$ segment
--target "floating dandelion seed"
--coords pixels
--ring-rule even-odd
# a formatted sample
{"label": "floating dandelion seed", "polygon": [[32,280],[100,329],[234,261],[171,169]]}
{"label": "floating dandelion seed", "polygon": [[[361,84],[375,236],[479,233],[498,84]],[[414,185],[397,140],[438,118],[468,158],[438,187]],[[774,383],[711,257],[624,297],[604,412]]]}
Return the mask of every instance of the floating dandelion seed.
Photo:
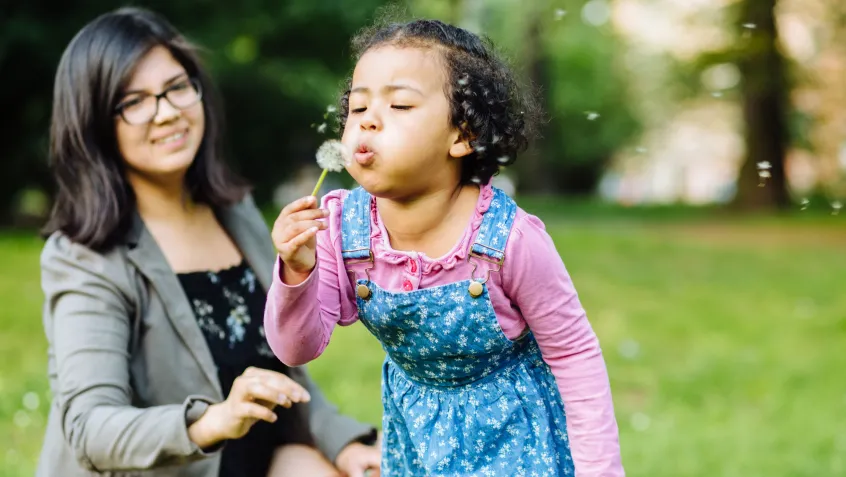
{"label": "floating dandelion seed", "polygon": [[497,144],[501,139],[501,137],[497,135],[494,134],[492,138],[491,144]]}
{"label": "floating dandelion seed", "polygon": [[462,86],[464,86],[468,84],[469,83],[469,79],[466,75],[464,76],[458,80],[458,84]]}
{"label": "floating dandelion seed", "polygon": [[473,176],[471,179],[472,182],[476,184],[481,184],[481,179],[477,176]]}
{"label": "floating dandelion seed", "polygon": [[31,410],[36,410],[40,404],[40,400],[38,395],[33,392],[27,392],[23,397],[23,405],[26,409]]}
{"label": "floating dandelion seed", "polygon": [[567,11],[563,9],[556,9],[555,12],[555,19],[557,20],[561,20],[567,13]]}
{"label": "floating dandelion seed", "polygon": [[329,171],[335,172],[339,172],[344,169],[349,159],[349,154],[344,145],[339,141],[335,139],[331,139],[324,142],[318,149],[316,155],[317,162],[323,171],[314,190],[311,195],[315,197]]}
{"label": "floating dandelion seed", "polygon": [[481,154],[482,152],[483,154],[486,149],[486,147],[484,146],[479,146],[475,148],[475,150],[476,152]]}
{"label": "floating dandelion seed", "polygon": [[803,298],[796,301],[794,308],[794,313],[797,317],[797,318],[805,320],[813,318],[815,314],[815,303],[812,299],[808,298]]}
{"label": "floating dandelion seed", "polygon": [[325,119],[329,118],[329,116],[337,111],[337,107],[334,105],[332,105],[331,104],[327,106],[326,111],[323,115],[324,120]]}
{"label": "floating dandelion seed", "polygon": [[800,211],[801,210],[805,211],[808,207],[810,202],[810,200],[806,198],[803,198],[800,203],[801,207]]}
{"label": "floating dandelion seed", "polygon": [[832,215],[838,215],[842,207],[842,203],[839,201],[834,201],[830,204],[832,208]]}
{"label": "floating dandelion seed", "polygon": [[588,120],[592,121],[598,119],[600,116],[600,114],[596,112],[586,112],[587,118]]}
{"label": "floating dandelion seed", "polygon": [[621,342],[618,349],[620,354],[623,358],[631,360],[636,358],[639,354],[640,348],[638,342],[630,339],[628,339]]}
{"label": "floating dandelion seed", "polygon": [[325,133],[327,128],[327,124],[325,123],[323,123],[318,126],[317,127],[317,131],[319,134],[323,134]]}
{"label": "floating dandelion seed", "polygon": [[758,26],[754,23],[745,23],[741,25],[747,29],[752,30],[750,29],[754,29]]}
{"label": "floating dandelion seed", "polygon": [[24,428],[28,427],[31,423],[31,419],[27,412],[19,410],[14,414],[13,421],[16,427],[20,428]]}
{"label": "floating dandelion seed", "polygon": [[715,98],[720,98],[723,96],[723,92],[719,91],[716,91],[711,93],[711,95]]}
{"label": "floating dandelion seed", "polygon": [[635,150],[637,153],[642,154],[647,152],[647,149],[648,148],[640,146],[642,147],[637,147]]}
{"label": "floating dandelion seed", "polygon": [[508,163],[510,159],[509,156],[502,156],[497,159],[497,160],[500,164],[504,164]]}
{"label": "floating dandelion seed", "polygon": [[651,419],[646,414],[642,413],[634,413],[631,418],[631,425],[634,430],[641,432],[646,430],[650,427]]}
{"label": "floating dandelion seed", "polygon": [[765,180],[771,178],[771,172],[770,174],[771,165],[769,161],[762,161],[757,163],[758,175],[760,180],[758,184],[760,188],[765,186]]}

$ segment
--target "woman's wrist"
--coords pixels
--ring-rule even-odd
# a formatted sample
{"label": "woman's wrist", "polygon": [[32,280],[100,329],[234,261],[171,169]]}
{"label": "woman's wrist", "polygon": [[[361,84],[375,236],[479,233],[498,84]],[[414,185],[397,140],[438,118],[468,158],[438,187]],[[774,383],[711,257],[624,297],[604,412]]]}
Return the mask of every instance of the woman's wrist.
{"label": "woman's wrist", "polygon": [[223,440],[214,432],[214,428],[212,424],[214,420],[214,414],[216,409],[216,405],[207,405],[201,415],[188,426],[188,435],[189,439],[202,449],[207,449],[212,447],[219,443]]}

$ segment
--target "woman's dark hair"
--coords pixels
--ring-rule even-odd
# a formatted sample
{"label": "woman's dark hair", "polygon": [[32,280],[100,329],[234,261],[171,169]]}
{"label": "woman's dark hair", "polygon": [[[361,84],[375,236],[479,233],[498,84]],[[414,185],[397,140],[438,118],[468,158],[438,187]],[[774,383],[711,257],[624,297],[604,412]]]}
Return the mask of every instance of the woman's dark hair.
{"label": "woman's dark hair", "polygon": [[[472,182],[487,184],[500,168],[514,163],[518,153],[526,149],[542,111],[532,91],[521,87],[508,65],[496,55],[495,48],[490,40],[463,29],[435,20],[416,20],[408,22],[396,22],[386,19],[356,35],[351,42],[356,61],[370,49],[382,46],[392,46],[441,49],[447,75],[445,94],[450,102],[450,123],[461,131],[464,138],[469,139],[474,151],[463,159],[460,182],[464,184]],[[350,81],[341,97],[338,118],[341,131],[345,128],[349,110]]]}
{"label": "woman's dark hair", "polygon": [[76,34],[62,55],[55,78],[49,160],[57,188],[53,207],[43,235],[61,231],[74,241],[98,250],[106,249],[118,243],[128,230],[135,208],[135,196],[124,175],[124,164],[118,149],[115,124],[115,109],[140,60],[154,47],[163,46],[183,66],[189,76],[198,79],[202,88],[205,119],[204,135],[196,157],[186,174],[186,189],[193,200],[217,207],[229,205],[241,200],[248,190],[245,182],[228,168],[222,158],[222,116],[219,100],[199,59],[196,47],[187,41],[166,19],[155,13],[137,8],[122,8],[96,18]]}

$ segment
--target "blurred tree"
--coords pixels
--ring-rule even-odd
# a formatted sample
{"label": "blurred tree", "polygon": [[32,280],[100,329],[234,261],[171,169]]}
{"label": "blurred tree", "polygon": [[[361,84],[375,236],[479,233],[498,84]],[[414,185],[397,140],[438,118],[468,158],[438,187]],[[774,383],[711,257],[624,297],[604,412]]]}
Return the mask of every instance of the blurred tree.
{"label": "blurred tree", "polygon": [[28,2],[4,2],[0,7],[0,70],[3,74],[0,102],[6,121],[0,131],[0,140],[4,145],[4,166],[7,172],[0,175],[0,224],[8,223],[12,218],[12,209],[20,192],[26,187],[49,188],[45,158],[48,147],[47,137],[51,105],[53,77],[61,52],[76,30],[87,20],[93,17],[99,10],[89,4],[82,6],[36,0]]}
{"label": "blurred tree", "polygon": [[[786,154],[796,135],[791,129],[790,118],[792,113],[789,98],[792,85],[788,75],[789,64],[782,54],[776,19],[776,0],[736,0],[725,8],[732,21],[735,38],[725,49],[703,53],[693,63],[693,67],[684,74],[691,75],[679,82],[690,86],[683,95],[701,94],[699,82],[695,78],[714,65],[735,64],[740,72],[739,89],[736,96],[741,106],[744,130],[745,155],[738,176],[737,191],[731,206],[740,209],[783,209],[792,205],[785,172]],[[793,127],[798,129],[802,126],[797,119]]]}
{"label": "blurred tree", "polygon": [[[179,29],[205,49],[205,59],[223,95],[228,126],[228,156],[234,166],[255,183],[257,200],[264,202],[270,198],[273,188],[303,164],[312,162],[316,147],[333,131],[330,123],[323,134],[318,130],[328,105],[335,104],[343,80],[352,67],[348,44],[353,33],[366,23],[383,0],[361,0],[354,2],[339,0],[291,0],[284,2],[265,0],[243,0],[239,2],[143,0],[132,3],[161,12]],[[7,117],[14,118],[0,133],[9,173],[0,176],[0,224],[9,222],[16,197],[23,188],[32,187],[48,191],[53,188],[46,169],[47,141],[51,106],[53,76],[62,51],[80,27],[99,15],[117,7],[112,1],[93,0],[82,5],[41,0],[26,2],[4,2],[0,9],[0,71],[4,71],[0,102]]]}
{"label": "blurred tree", "polygon": [[539,193],[592,194],[614,153],[639,132],[640,126],[631,108],[625,81],[625,73],[618,68],[622,45],[610,26],[610,4],[605,0],[534,0],[530,2],[514,0],[414,0],[410,2],[417,14],[446,20],[460,15],[458,23],[491,38],[529,84],[537,88],[548,119],[540,128],[542,138],[512,166],[518,177],[518,186],[521,193]]}
{"label": "blurred tree", "polygon": [[788,208],[791,203],[785,173],[785,156],[790,137],[787,121],[789,87],[786,80],[785,66],[780,49],[775,14],[776,0],[742,0],[739,5],[738,29],[750,38],[742,44],[738,64],[741,74],[742,111],[746,128],[745,133],[746,157],[740,171],[734,205],[741,208]]}
{"label": "blurred tree", "polygon": [[[257,201],[268,202],[275,187],[303,165],[311,163],[318,144],[335,133],[326,117],[327,106],[335,104],[344,79],[353,67],[348,46],[350,37],[369,21],[386,0],[311,0],[218,2],[210,0],[139,0],[133,3],[162,13],[191,39],[205,48],[204,57],[223,95],[227,122],[227,153],[233,165],[255,184]],[[583,7],[581,0],[523,2],[518,0],[406,0],[413,12],[449,21],[490,35],[536,85],[541,86],[551,121],[542,130],[545,139],[526,159],[522,190],[554,189],[579,193],[590,192],[615,149],[636,132],[637,126],[628,110],[624,78],[615,68],[618,42],[607,27],[586,23],[578,13]],[[53,190],[46,166],[53,77],[61,53],[76,32],[93,18],[116,7],[112,1],[96,0],[74,5],[43,0],[4,2],[0,8],[0,69],[4,74],[0,102],[7,117],[15,119],[0,131],[8,173],[0,176],[0,224],[9,222],[16,197],[26,188]],[[604,0],[592,0],[593,7],[607,5]],[[518,172],[525,165],[517,161]],[[566,8],[571,14],[559,15]]]}
{"label": "blurred tree", "polygon": [[[527,12],[528,16],[521,58],[526,68],[526,75],[528,83],[532,87],[538,87],[537,91],[542,107],[548,111],[553,99],[549,88],[542,87],[550,80],[548,55],[545,55],[543,37],[543,19],[544,9],[529,7]],[[544,135],[537,138],[520,158],[518,167],[516,167],[518,188],[520,192],[529,192],[537,194],[552,193],[555,189],[555,181],[553,175],[545,173],[544,169],[554,163],[555,155],[547,155],[545,148]],[[548,133],[547,127],[540,127],[539,131],[542,135]]]}
{"label": "blurred tree", "polygon": [[634,112],[626,77],[628,73],[622,67],[623,43],[612,30],[610,14],[610,2],[603,0],[592,0],[587,2],[565,1],[544,2],[541,27],[543,43],[544,73],[543,87],[549,113],[549,123],[544,131],[543,152],[553,185],[557,191],[573,195],[594,194],[597,185],[616,152],[640,132],[641,125]]}

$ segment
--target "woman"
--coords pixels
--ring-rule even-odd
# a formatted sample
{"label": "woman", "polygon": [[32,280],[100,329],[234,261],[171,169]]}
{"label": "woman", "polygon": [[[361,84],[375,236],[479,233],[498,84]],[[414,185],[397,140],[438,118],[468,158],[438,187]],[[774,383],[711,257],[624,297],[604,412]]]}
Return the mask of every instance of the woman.
{"label": "woman", "polygon": [[49,344],[49,377],[54,398],[38,470],[38,476],[131,475],[211,477],[226,476],[329,476],[342,472],[355,477],[380,464],[374,429],[341,415],[324,398],[303,369],[284,367],[267,347],[261,325],[266,290],[270,283],[275,253],[267,227],[242,182],[220,161],[220,114],[208,80],[190,44],[162,17],[140,9],[121,9],[97,18],[78,33],[65,50],[56,74],[50,156],[59,194],[44,234],[49,235],[41,257],[42,285],[45,295],[44,324]]}

